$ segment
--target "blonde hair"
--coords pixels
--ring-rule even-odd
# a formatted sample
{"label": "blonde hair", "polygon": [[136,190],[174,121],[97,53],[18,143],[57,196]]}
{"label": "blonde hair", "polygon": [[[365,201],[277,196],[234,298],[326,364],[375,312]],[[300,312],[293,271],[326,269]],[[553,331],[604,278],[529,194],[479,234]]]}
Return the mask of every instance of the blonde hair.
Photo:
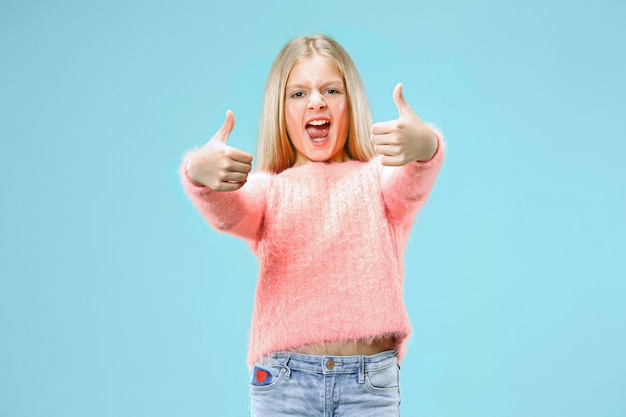
{"label": "blonde hair", "polygon": [[286,83],[291,71],[299,62],[316,54],[330,59],[336,64],[344,79],[350,116],[350,123],[345,148],[348,157],[354,160],[367,161],[376,154],[369,138],[372,120],[364,89],[357,70],[352,60],[342,46],[332,39],[324,35],[297,37],[285,45],[276,58],[270,70],[267,81],[263,108],[261,117],[258,144],[258,169],[278,173],[292,166],[295,162],[296,152],[287,135],[284,108]]}

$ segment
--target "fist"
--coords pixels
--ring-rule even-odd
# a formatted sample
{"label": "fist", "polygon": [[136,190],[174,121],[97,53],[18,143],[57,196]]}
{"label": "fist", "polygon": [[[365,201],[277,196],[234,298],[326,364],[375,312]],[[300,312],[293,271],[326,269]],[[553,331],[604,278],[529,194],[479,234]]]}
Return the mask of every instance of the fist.
{"label": "fist", "polygon": [[228,109],[225,121],[219,130],[204,146],[192,155],[188,161],[186,168],[188,177],[194,184],[204,186],[216,191],[234,191],[240,188],[245,184],[248,174],[251,170],[252,155],[227,145],[227,140],[235,125],[234,113]]}
{"label": "fist", "polygon": [[382,155],[381,164],[389,166],[401,166],[411,162],[429,160],[434,154],[437,148],[437,137],[433,130],[422,122],[406,101],[402,92],[402,84],[398,84],[393,90],[393,99],[399,114],[398,119],[374,124],[371,130],[371,138],[376,152]]}

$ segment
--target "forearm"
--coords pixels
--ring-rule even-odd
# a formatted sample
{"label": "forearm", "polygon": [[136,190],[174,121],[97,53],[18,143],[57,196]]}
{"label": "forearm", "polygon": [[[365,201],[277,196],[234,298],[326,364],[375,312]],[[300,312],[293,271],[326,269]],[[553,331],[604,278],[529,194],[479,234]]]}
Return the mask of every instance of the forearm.
{"label": "forearm", "polygon": [[254,242],[259,234],[265,207],[265,190],[266,176],[261,174],[251,175],[245,185],[237,190],[228,192],[218,192],[195,182],[187,173],[187,163],[192,156],[191,152],[184,159],[180,169],[181,182],[186,193],[198,211],[213,228]]}
{"label": "forearm", "polygon": [[417,160],[401,166],[381,166],[381,191],[386,205],[391,215],[396,218],[412,218],[419,210],[426,201],[435,182],[443,162],[445,154],[445,145],[440,133],[433,129],[435,144],[427,147],[423,156],[424,160]]}

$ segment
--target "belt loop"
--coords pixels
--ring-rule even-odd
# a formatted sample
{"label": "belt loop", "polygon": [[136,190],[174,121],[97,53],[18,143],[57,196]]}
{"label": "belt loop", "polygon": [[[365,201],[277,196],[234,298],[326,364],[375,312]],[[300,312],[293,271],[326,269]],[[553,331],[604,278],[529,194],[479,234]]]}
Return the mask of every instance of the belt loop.
{"label": "belt loop", "polygon": [[365,375],[364,356],[363,355],[359,355],[359,369],[358,373],[359,373],[358,379],[358,383],[361,384],[363,384],[364,383]]}
{"label": "belt loop", "polygon": [[288,353],[287,355],[287,359],[285,359],[285,364],[283,365],[283,369],[285,372],[285,378],[288,382],[291,375],[291,370],[289,367],[289,362],[291,359],[291,357]]}
{"label": "belt loop", "polygon": [[281,371],[286,373],[285,375],[285,379],[288,380],[290,379],[291,371],[288,365],[288,364],[290,360],[290,355],[288,354],[286,359],[283,365],[283,369]]}

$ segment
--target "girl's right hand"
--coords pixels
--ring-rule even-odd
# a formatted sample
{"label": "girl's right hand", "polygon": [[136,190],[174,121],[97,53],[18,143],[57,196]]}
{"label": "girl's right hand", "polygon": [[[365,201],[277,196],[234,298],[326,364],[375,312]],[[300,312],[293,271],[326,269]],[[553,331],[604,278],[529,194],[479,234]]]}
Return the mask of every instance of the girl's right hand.
{"label": "girl's right hand", "polygon": [[226,120],[218,132],[201,148],[190,157],[186,166],[187,175],[193,184],[200,186],[205,186],[215,191],[233,191],[239,189],[245,184],[248,174],[251,170],[252,155],[227,145],[227,140],[235,125],[235,120],[233,112],[228,110],[226,114]]}

